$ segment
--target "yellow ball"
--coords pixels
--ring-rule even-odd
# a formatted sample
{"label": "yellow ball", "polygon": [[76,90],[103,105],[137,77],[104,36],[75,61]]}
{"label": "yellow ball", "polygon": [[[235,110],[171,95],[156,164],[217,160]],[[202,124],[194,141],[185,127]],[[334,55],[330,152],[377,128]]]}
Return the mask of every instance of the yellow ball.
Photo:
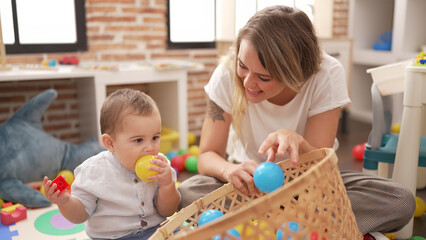
{"label": "yellow ball", "polygon": [[426,209],[426,204],[424,200],[419,197],[417,197],[415,198],[416,204],[416,208],[414,213],[414,217],[420,217],[425,213]]}
{"label": "yellow ball", "polygon": [[391,128],[391,132],[394,133],[399,133],[400,131],[401,125],[400,123],[396,123],[392,125]]}
{"label": "yellow ball", "polygon": [[152,155],[146,155],[146,156],[139,158],[135,165],[135,171],[137,176],[141,179],[145,181],[150,182],[154,180],[148,180],[147,177],[152,176],[158,174],[158,172],[150,170],[148,170],[148,167],[151,166],[158,166],[152,163],[151,164],[151,159],[157,159]]}
{"label": "yellow ball", "polygon": [[175,184],[176,188],[177,187],[182,183],[178,181],[177,181]]}
{"label": "yellow ball", "polygon": [[40,192],[44,195],[45,195],[44,189],[44,185],[42,184],[40,188]]}
{"label": "yellow ball", "polygon": [[194,133],[190,132],[188,132],[188,144],[189,146],[194,144],[196,141],[196,137]]}
{"label": "yellow ball", "polygon": [[[250,221],[250,225],[249,225],[244,228],[244,224],[240,224],[235,227],[234,227],[240,234],[242,236],[249,237],[246,239],[253,240],[265,240],[265,238],[262,236],[253,237],[256,228],[260,228],[264,233],[267,237],[266,239],[276,239],[275,234],[268,229],[266,229],[267,225],[267,222],[263,221],[253,220],[254,221]],[[252,236],[250,237],[247,236]]]}
{"label": "yellow ball", "polygon": [[59,177],[57,176],[62,175],[68,184],[71,186],[71,184],[72,184],[74,180],[74,176],[72,172],[68,170],[63,170],[59,172],[56,177]]}
{"label": "yellow ball", "polygon": [[195,156],[198,156],[199,151],[199,147],[197,145],[193,145],[189,147],[188,152]]}

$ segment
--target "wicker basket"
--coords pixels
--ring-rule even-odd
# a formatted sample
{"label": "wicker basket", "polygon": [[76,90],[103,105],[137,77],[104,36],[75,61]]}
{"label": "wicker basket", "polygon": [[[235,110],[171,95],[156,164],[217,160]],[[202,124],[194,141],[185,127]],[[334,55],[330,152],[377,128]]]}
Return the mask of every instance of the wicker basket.
{"label": "wicker basket", "polygon": [[[290,160],[286,160],[279,163],[285,174],[285,181],[283,186],[275,191],[265,195],[261,193],[254,197],[246,196],[229,183],[194,202],[170,218],[151,236],[150,240],[177,239],[188,239],[193,240],[210,239],[220,233],[221,239],[275,239],[275,234],[279,228],[283,231],[283,239],[306,239],[336,239],[341,240],[346,239],[351,240],[363,238],[359,230],[337,166],[337,157],[333,149],[323,148],[300,156],[299,163],[297,169],[292,169]],[[217,220],[208,223],[198,228],[198,219],[201,213],[209,209],[216,209],[226,214]],[[287,229],[290,221],[298,223],[298,232]],[[241,237],[230,235],[227,231],[233,228],[240,230]]]}

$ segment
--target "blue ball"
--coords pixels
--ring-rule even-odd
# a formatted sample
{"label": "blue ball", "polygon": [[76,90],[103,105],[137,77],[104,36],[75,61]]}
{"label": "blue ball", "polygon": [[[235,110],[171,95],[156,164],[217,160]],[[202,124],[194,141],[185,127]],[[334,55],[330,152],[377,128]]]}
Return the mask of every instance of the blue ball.
{"label": "blue ball", "polygon": [[[295,233],[298,231],[298,223],[290,221],[289,224],[288,228]],[[283,238],[283,236],[284,232],[282,230],[278,229],[276,233],[276,240],[282,240]],[[291,239],[293,237],[289,236],[288,235],[287,239]],[[285,224],[281,225],[284,226],[285,226]]]}
{"label": "blue ball", "polygon": [[[240,233],[234,228],[230,229],[226,232],[229,234],[233,236],[238,238],[240,237]],[[213,236],[212,240],[219,240],[221,239],[221,235],[219,234],[214,236]],[[230,238],[226,237],[225,236],[225,240],[230,240]]]}
{"label": "blue ball", "polygon": [[221,212],[215,209],[211,209],[203,212],[200,216],[198,222],[198,226],[200,226],[209,222],[216,219],[221,217],[225,215]]}
{"label": "blue ball", "polygon": [[277,189],[283,185],[285,176],[280,166],[272,162],[264,162],[260,164],[259,164],[254,173],[254,182],[257,188],[261,191],[267,193],[269,193]]}
{"label": "blue ball", "polygon": [[169,161],[170,159],[170,162],[172,158],[178,155],[178,152],[174,151],[171,151],[166,154],[166,155]]}

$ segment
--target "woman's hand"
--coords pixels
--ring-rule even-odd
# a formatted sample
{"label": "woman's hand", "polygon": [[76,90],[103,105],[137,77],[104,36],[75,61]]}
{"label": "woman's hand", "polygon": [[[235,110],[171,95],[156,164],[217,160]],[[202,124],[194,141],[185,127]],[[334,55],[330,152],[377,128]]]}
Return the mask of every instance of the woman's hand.
{"label": "woman's hand", "polygon": [[296,168],[299,157],[299,150],[301,146],[304,142],[304,138],[297,133],[291,130],[286,129],[282,129],[269,134],[268,136],[264,141],[260,147],[258,153],[263,156],[267,152],[268,156],[267,161],[271,162],[275,162],[275,155],[282,157],[288,152],[293,168]]}
{"label": "woman's hand", "polygon": [[239,164],[235,164],[231,167],[226,168],[224,175],[227,181],[232,183],[235,187],[243,193],[247,195],[248,194],[254,196],[258,191],[255,186],[253,177],[255,169],[258,165],[257,161],[252,160],[245,162]]}

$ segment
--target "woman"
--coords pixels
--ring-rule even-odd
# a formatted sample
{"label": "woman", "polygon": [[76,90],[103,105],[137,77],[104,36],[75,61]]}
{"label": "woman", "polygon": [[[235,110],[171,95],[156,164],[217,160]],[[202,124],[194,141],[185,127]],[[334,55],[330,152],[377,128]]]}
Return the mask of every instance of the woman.
{"label": "woman", "polygon": [[[254,195],[256,190],[253,179],[254,171],[259,163],[265,161],[279,161],[290,157],[293,167],[296,167],[299,155],[323,147],[332,148],[335,141],[341,107],[350,102],[347,92],[345,74],[342,65],[335,59],[321,51],[311,21],[303,12],[282,6],[273,6],[257,12],[240,31],[235,43],[235,52],[217,67],[205,89],[209,99],[207,115],[202,128],[198,166],[198,170],[202,175],[195,176],[183,182],[179,187],[182,197],[181,208],[230,181],[243,193]],[[402,228],[411,218],[415,208],[414,196],[405,188],[397,184],[378,177],[355,172],[341,172],[355,214],[358,226],[363,234],[374,231],[390,232]]]}

